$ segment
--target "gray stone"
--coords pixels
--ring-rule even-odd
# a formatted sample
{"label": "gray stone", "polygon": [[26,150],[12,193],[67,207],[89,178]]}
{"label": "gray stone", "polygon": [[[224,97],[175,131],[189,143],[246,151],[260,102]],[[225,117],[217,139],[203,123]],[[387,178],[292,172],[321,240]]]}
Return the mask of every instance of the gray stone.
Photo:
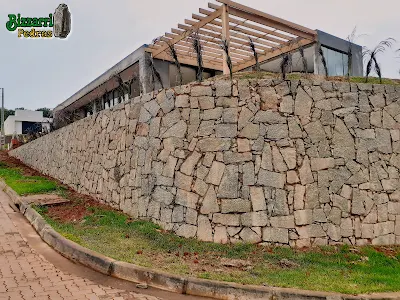
{"label": "gray stone", "polygon": [[232,96],[232,82],[230,81],[224,80],[226,81],[220,80],[219,80],[215,82],[216,94],[217,97],[222,97],[220,96],[228,97]]}
{"label": "gray stone", "polygon": [[225,169],[221,182],[218,189],[218,193],[217,194],[218,198],[223,198],[234,199],[238,197],[238,166],[232,165],[228,165]]}
{"label": "gray stone", "polygon": [[258,111],[255,117],[253,122],[258,123],[278,124],[286,124],[286,118],[281,116],[278,112],[268,111]]}
{"label": "gray stone", "polygon": [[247,200],[239,199],[222,199],[221,202],[221,212],[225,214],[228,213],[241,213],[250,212],[251,210],[251,202]]}
{"label": "gray stone", "polygon": [[221,183],[221,180],[225,170],[225,166],[224,164],[220,162],[214,161],[212,164],[211,168],[205,181],[205,182],[210,183],[217,186]]}
{"label": "gray stone", "polygon": [[286,165],[281,154],[279,150],[276,146],[273,146],[272,149],[272,153],[274,169],[277,172],[285,172],[288,170]]}
{"label": "gray stone", "polygon": [[314,171],[318,171],[333,168],[335,167],[335,162],[334,158],[311,158],[311,170]]}
{"label": "gray stone", "polygon": [[163,189],[160,187],[156,187],[152,195],[153,199],[156,201],[161,202],[167,205],[168,205],[172,203],[174,199],[174,195],[172,194],[167,190]]}
{"label": "gray stone", "polygon": [[301,239],[313,238],[326,237],[326,234],[321,225],[315,224],[311,224],[313,225],[309,225],[301,227],[297,227],[297,231]]}
{"label": "gray stone", "polygon": [[386,104],[385,102],[385,98],[384,98],[383,94],[379,94],[371,96],[370,95],[369,99],[371,103],[374,107],[375,108],[384,108]]}
{"label": "gray stone", "polygon": [[289,234],[288,229],[265,227],[263,231],[263,241],[270,242],[285,244],[289,243]]}
{"label": "gray stone", "polygon": [[241,231],[239,236],[240,236],[243,241],[247,243],[257,243],[262,241],[261,237],[252,230],[251,229],[246,227]]}
{"label": "gray stone", "polygon": [[190,107],[189,98],[189,96],[187,95],[178,95],[176,98],[175,102],[175,106],[178,107],[185,108]]}
{"label": "gray stone", "polygon": [[205,196],[201,206],[200,211],[202,214],[206,214],[220,212],[220,210],[219,205],[217,201],[217,197],[213,186],[210,186]]}
{"label": "gray stone", "polygon": [[175,206],[172,215],[172,222],[175,223],[180,223],[184,221],[184,207],[182,206]]}
{"label": "gray stone", "polygon": [[250,187],[250,197],[252,204],[253,211],[264,211],[268,208],[267,207],[265,199],[264,192],[262,187]]}
{"label": "gray stone", "polygon": [[222,117],[223,109],[222,107],[217,107],[217,108],[205,110],[204,111],[202,115],[202,119],[205,120],[217,120],[221,118]]}
{"label": "gray stone", "polygon": [[255,140],[256,139],[258,138],[260,132],[259,125],[257,124],[249,123],[241,130],[238,136],[242,138],[246,138]]}
{"label": "gray stone", "polygon": [[68,6],[65,4],[59,4],[54,13],[54,32],[53,30],[54,37],[60,38],[62,39],[66,38],[69,34],[71,30],[71,15],[69,11]]}
{"label": "gray stone", "polygon": [[307,209],[305,210],[298,210],[294,212],[294,216],[296,224],[297,225],[299,226],[312,224],[313,220],[313,212],[311,209]]}
{"label": "gray stone", "polygon": [[202,155],[201,154],[197,152],[193,152],[186,160],[182,165],[180,169],[182,173],[191,176],[196,166]]}
{"label": "gray stone", "polygon": [[286,124],[274,124],[268,126],[267,134],[267,138],[269,139],[276,140],[288,138],[289,134],[288,127]]}
{"label": "gray stone", "polygon": [[215,108],[215,104],[214,99],[213,97],[208,97],[204,96],[202,97],[198,97],[198,101],[200,109],[207,110]]}
{"label": "gray stone", "polygon": [[306,185],[314,182],[314,179],[312,175],[310,163],[308,156],[306,156],[303,161],[303,163],[301,167],[299,169],[299,174],[302,185]]}
{"label": "gray stone", "polygon": [[227,138],[205,138],[200,140],[199,141],[197,145],[197,146],[201,152],[212,152],[225,151],[229,150],[229,149],[231,145],[231,140]]}
{"label": "gray stone", "polygon": [[192,182],[193,178],[190,176],[184,175],[184,174],[180,172],[176,172],[175,174],[175,178],[174,185],[179,188],[188,191],[192,190],[191,189]]}
{"label": "gray stone", "polygon": [[200,241],[211,242],[213,241],[213,236],[211,224],[208,218],[208,217],[201,215],[198,218],[198,224],[197,237]]}
{"label": "gray stone", "polygon": [[176,196],[175,203],[180,205],[194,209],[196,209],[199,198],[199,197],[197,194],[186,191],[187,190],[178,189],[177,192]]}
{"label": "gray stone", "polygon": [[243,185],[254,185],[256,180],[255,177],[255,171],[253,162],[248,162],[243,165]]}
{"label": "gray stone", "polygon": [[235,124],[220,124],[216,126],[216,137],[221,138],[232,138],[237,136],[237,125]]}
{"label": "gray stone", "polygon": [[186,238],[192,238],[196,236],[197,230],[197,226],[190,225],[186,224],[182,224],[175,233],[176,233],[176,235]]}
{"label": "gray stone", "polygon": [[240,215],[236,214],[225,214],[215,213],[217,214],[213,214],[213,223],[220,224],[227,226],[239,226],[240,224]]}
{"label": "gray stone", "polygon": [[212,90],[210,86],[193,86],[191,89],[191,96],[212,96]]}
{"label": "gray stone", "polygon": [[267,225],[268,223],[268,215],[265,211],[262,211],[258,212],[252,212],[246,213],[241,215],[241,223],[243,226],[252,227],[256,226],[258,227],[262,227]]}
{"label": "gray stone", "polygon": [[163,138],[173,137],[180,138],[184,138],[187,132],[187,126],[185,121],[181,120],[170,128],[163,134]]}
{"label": "gray stone", "polygon": [[394,233],[395,225],[396,224],[392,221],[388,221],[386,222],[378,223],[373,225],[374,227],[374,236],[376,237],[383,236],[389,234]]}
{"label": "gray stone", "polygon": [[347,128],[343,121],[338,118],[336,121],[335,129],[334,130],[332,142],[333,144],[333,153],[335,157],[340,157],[346,159],[355,159],[355,146],[354,139]]}
{"label": "gray stone", "polygon": [[315,121],[317,122],[314,122],[307,124],[304,128],[308,135],[311,139],[313,143],[321,142],[326,140],[326,135],[323,127],[320,121]]}
{"label": "gray stone", "polygon": [[391,154],[392,152],[392,148],[390,131],[386,129],[382,129],[378,128],[374,131],[376,131],[376,147],[379,152],[386,154]]}
{"label": "gray stone", "polygon": [[224,244],[228,243],[228,237],[226,227],[218,226],[215,228],[214,239],[214,243],[219,243]]}
{"label": "gray stone", "polygon": [[297,89],[297,93],[295,101],[295,108],[294,113],[301,118],[305,118],[309,117],[310,114],[313,101],[309,95],[303,90],[304,89],[300,87]]}
{"label": "gray stone", "polygon": [[287,199],[287,194],[285,190],[277,189],[276,190],[275,195],[275,199],[272,199],[271,204],[270,202],[271,208],[271,212],[272,216],[282,216],[289,215],[289,211]]}
{"label": "gray stone", "polygon": [[292,114],[294,110],[294,101],[292,97],[293,96],[285,96],[282,101],[280,105],[280,112],[290,114]]}
{"label": "gray stone", "polygon": [[295,228],[295,224],[294,217],[292,216],[281,216],[279,217],[271,217],[270,222],[272,227],[279,228],[284,228],[291,229]]}
{"label": "gray stone", "polygon": [[281,155],[282,153],[283,158],[285,161],[287,166],[290,170],[295,169],[297,162],[296,148],[281,148],[280,151]]}
{"label": "gray stone", "polygon": [[289,137],[293,139],[297,138],[301,138],[303,137],[303,133],[301,128],[300,127],[299,123],[297,122],[295,118],[288,118],[289,136]]}
{"label": "gray stone", "polygon": [[250,111],[247,107],[243,107],[239,115],[238,124],[238,129],[241,130],[249,123],[251,119],[254,115],[252,111]]}
{"label": "gray stone", "polygon": [[270,172],[262,169],[259,171],[257,183],[260,185],[271,187],[279,188],[283,188],[285,184],[286,178],[285,174]]}

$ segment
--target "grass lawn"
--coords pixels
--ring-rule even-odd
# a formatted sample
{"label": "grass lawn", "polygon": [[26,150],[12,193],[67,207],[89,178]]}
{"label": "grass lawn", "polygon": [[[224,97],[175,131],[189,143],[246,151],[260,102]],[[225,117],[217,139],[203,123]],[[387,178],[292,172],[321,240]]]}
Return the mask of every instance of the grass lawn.
{"label": "grass lawn", "polygon": [[18,168],[10,167],[6,164],[0,161],[0,176],[6,183],[9,186],[19,195],[38,194],[52,192],[60,189],[61,187],[55,182],[43,177],[37,176],[29,176],[23,175],[22,170]]}
{"label": "grass lawn", "polygon": [[400,247],[370,247],[356,248],[347,246],[335,247],[323,247],[311,250],[294,250],[282,247],[264,247],[246,244],[222,245],[181,238],[162,230],[158,226],[146,221],[134,221],[122,213],[102,208],[90,207],[87,214],[82,220],[66,223],[51,217],[51,208],[35,207],[55,229],[67,238],[95,251],[118,260],[182,275],[188,275],[200,278],[259,285],[297,288],[311,290],[329,291],[351,294],[400,291]]}
{"label": "grass lawn", "polygon": [[[281,79],[282,75],[279,73],[274,73],[263,71],[259,72],[240,72],[233,74],[233,79]],[[307,74],[297,73],[287,73],[287,80],[312,79],[321,79],[325,78],[321,75]],[[400,85],[400,80],[394,79],[382,78],[382,84],[393,85]],[[328,81],[348,82],[347,78],[342,76],[335,76],[331,77],[328,77]],[[365,77],[350,77],[350,83],[366,83]],[[369,77],[368,82],[370,84],[380,84],[380,81],[378,77]]]}

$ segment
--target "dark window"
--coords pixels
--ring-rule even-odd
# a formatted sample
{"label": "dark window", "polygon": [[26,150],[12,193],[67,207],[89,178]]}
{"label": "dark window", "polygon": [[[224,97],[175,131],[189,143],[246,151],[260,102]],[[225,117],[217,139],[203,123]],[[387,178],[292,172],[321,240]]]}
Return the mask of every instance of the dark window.
{"label": "dark window", "polygon": [[22,134],[32,133],[41,132],[42,130],[42,125],[41,123],[31,122],[23,121],[22,124]]}

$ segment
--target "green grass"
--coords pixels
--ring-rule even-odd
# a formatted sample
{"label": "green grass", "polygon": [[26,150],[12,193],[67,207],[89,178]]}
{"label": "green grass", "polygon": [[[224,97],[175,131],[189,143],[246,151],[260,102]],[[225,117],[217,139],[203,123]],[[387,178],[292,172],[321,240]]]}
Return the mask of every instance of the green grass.
{"label": "green grass", "polygon": [[[275,73],[263,71],[259,72],[239,72],[234,74],[234,79],[278,79],[283,76],[279,73]],[[317,77],[313,74],[304,74],[295,72],[297,73],[287,73],[287,80],[311,79],[314,77],[322,79],[324,77],[320,75],[316,75]],[[389,79],[387,78],[382,78],[382,84],[393,85],[400,85],[400,80]],[[365,83],[366,80],[365,77],[350,77],[350,83]],[[334,77],[328,77],[328,81],[335,81],[346,82],[348,81],[346,77],[336,76]],[[378,77],[369,77],[368,83],[373,84],[380,84],[380,81]]]}
{"label": "green grass", "polygon": [[9,186],[19,195],[38,194],[46,193],[56,191],[62,188],[55,182],[43,177],[37,176],[25,176],[20,169],[16,168],[12,168],[8,167],[5,163],[0,162],[0,176],[6,183]]}
{"label": "green grass", "polygon": [[[395,81],[391,79],[386,78],[382,78],[382,84],[392,85],[396,85],[400,84],[400,82],[399,81]],[[350,80],[350,82],[357,83],[366,83],[366,81],[365,77],[351,77]],[[380,84],[380,81],[378,77],[369,77],[368,82],[368,83],[373,84]]]}
{"label": "green grass", "polygon": [[[390,248],[395,255],[389,256],[379,252],[372,247],[352,248],[348,246],[336,247],[322,247],[308,252],[282,247],[269,248],[246,244],[224,245],[202,242],[191,239],[185,239],[164,231],[158,226],[150,222],[144,221],[133,221],[123,214],[118,212],[96,208],[90,208],[91,214],[75,224],[63,224],[48,217],[46,209],[37,206],[37,209],[56,230],[66,237],[86,247],[115,259],[182,275],[187,275],[202,278],[240,283],[336,292],[352,294],[379,292],[391,292],[400,290],[400,247]],[[248,260],[251,264],[251,268],[229,268],[220,264],[221,258]],[[281,259],[286,259],[295,264],[294,268],[280,265]]]}

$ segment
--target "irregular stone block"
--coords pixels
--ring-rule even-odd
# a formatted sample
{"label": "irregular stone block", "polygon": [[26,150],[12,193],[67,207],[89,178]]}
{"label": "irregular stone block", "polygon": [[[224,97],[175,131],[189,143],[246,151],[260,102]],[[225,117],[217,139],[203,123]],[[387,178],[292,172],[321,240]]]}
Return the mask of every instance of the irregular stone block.
{"label": "irregular stone block", "polygon": [[250,212],[251,210],[251,205],[250,201],[241,199],[222,199],[221,202],[221,212],[224,213],[239,213]]}

